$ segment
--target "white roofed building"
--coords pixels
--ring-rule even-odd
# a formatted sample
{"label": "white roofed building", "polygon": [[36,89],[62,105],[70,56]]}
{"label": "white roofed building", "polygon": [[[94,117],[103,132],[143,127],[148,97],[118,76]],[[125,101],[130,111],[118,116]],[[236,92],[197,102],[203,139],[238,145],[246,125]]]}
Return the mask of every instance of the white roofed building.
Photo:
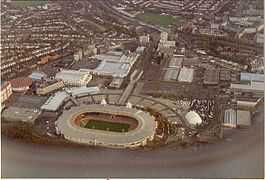
{"label": "white roofed building", "polygon": [[182,68],[181,69],[178,77],[178,81],[182,82],[186,82],[191,83],[193,81],[194,69],[184,67]]}
{"label": "white roofed building", "polygon": [[62,70],[56,74],[55,79],[63,81],[65,85],[76,86],[86,86],[92,79],[92,75],[88,72],[83,71],[69,70]]}
{"label": "white roofed building", "polygon": [[96,55],[92,58],[94,58],[101,61],[101,63],[94,69],[80,69],[83,71],[91,72],[91,73],[102,76],[111,76],[115,78],[125,78],[129,73],[131,69],[134,64],[138,59],[140,55],[141,54],[134,53],[124,54],[121,52],[111,51],[105,54]]}
{"label": "white roofed building", "polygon": [[199,114],[194,111],[189,111],[191,112],[188,112],[185,116],[186,121],[192,126],[200,125],[202,122],[202,120]]}

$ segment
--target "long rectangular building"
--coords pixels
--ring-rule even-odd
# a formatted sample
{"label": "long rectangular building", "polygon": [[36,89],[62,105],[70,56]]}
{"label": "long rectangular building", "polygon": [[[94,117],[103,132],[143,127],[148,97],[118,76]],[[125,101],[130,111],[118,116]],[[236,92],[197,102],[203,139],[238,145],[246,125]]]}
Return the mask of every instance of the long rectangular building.
{"label": "long rectangular building", "polygon": [[186,82],[191,83],[193,81],[194,69],[183,67],[185,68],[181,68],[178,78],[178,81],[182,82]]}
{"label": "long rectangular building", "polygon": [[264,82],[264,74],[250,73],[243,73],[243,71],[240,75],[240,80],[243,81],[249,81],[249,82],[253,81],[260,82]]}
{"label": "long rectangular building", "polygon": [[220,70],[216,69],[206,69],[204,73],[204,79],[203,83],[209,85],[217,85],[219,81],[219,78]]}
{"label": "long rectangular building", "polygon": [[59,72],[58,72],[55,77],[56,80],[61,80],[63,81],[65,85],[76,86],[84,86],[88,84],[92,79],[92,75],[88,72],[84,71],[68,70],[63,70]]}
{"label": "long rectangular building", "polygon": [[233,91],[238,92],[248,92],[253,93],[259,96],[264,96],[264,90],[265,86],[264,82],[253,82],[253,81],[249,84],[234,84],[232,83],[230,87]]}

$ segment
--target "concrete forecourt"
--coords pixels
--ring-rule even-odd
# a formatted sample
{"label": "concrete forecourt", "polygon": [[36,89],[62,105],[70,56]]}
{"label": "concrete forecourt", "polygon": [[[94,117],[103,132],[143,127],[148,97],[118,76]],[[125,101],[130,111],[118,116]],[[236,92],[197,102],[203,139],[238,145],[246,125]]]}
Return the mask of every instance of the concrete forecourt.
{"label": "concrete forecourt", "polygon": [[[82,105],[78,107],[73,107],[69,110],[64,112],[59,118],[56,124],[61,134],[63,134],[65,138],[71,141],[75,142],[101,146],[118,148],[135,147],[147,144],[147,140],[153,140],[156,131],[157,125],[155,118],[148,113],[137,109],[132,108],[128,108],[124,106],[104,105],[94,104],[89,105]],[[114,115],[120,115],[130,117],[135,119],[138,123],[137,127],[131,131],[125,132],[116,132],[84,128],[76,124],[75,121],[76,117],[82,114],[87,113],[102,113]]]}

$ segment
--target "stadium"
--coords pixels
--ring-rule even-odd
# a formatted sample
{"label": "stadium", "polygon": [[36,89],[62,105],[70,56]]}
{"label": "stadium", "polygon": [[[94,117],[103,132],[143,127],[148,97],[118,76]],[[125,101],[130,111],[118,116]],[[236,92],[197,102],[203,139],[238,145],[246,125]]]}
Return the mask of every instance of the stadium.
{"label": "stadium", "polygon": [[186,120],[174,110],[174,104],[170,104],[148,96],[137,95],[131,94],[126,101],[125,105],[118,104],[123,94],[123,93],[117,90],[108,90],[91,87],[89,88],[74,88],[65,95],[63,91],[54,94],[41,108],[45,111],[61,112],[55,124],[59,134],[60,134],[66,139],[76,143],[116,148],[131,148],[148,145],[148,142],[153,142],[159,130],[159,121],[156,114],[160,114],[167,123],[186,125],[182,123]]}
{"label": "stadium", "polygon": [[157,125],[154,117],[148,113],[134,108],[129,108],[121,106],[108,105],[94,104],[89,105],[82,105],[78,107],[74,107],[70,110],[63,113],[60,117],[57,122],[57,126],[66,139],[76,142],[81,143],[111,147],[119,148],[143,146],[146,145],[147,141],[152,141],[154,137],[156,130]]}

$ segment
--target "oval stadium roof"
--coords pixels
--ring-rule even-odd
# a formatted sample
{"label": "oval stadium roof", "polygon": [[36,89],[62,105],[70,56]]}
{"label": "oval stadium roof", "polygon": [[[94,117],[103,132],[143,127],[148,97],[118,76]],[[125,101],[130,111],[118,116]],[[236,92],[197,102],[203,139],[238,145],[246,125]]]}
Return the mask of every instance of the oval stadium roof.
{"label": "oval stadium roof", "polygon": [[199,114],[194,111],[192,111],[188,112],[185,116],[185,117],[189,124],[194,125],[198,125],[202,123],[202,120]]}

